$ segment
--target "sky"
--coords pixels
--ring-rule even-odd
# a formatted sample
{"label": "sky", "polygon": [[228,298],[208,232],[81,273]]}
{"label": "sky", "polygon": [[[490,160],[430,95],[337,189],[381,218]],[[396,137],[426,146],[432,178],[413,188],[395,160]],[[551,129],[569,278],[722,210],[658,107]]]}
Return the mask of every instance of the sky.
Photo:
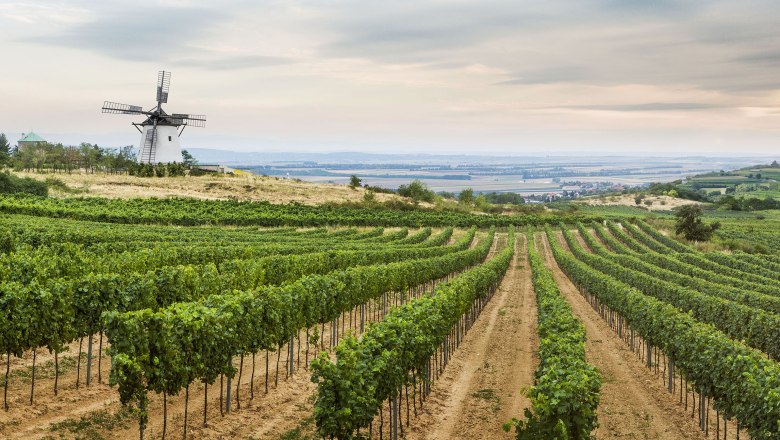
{"label": "sky", "polygon": [[567,154],[698,155],[741,154],[772,155],[780,150],[780,3],[776,0],[534,0],[460,0],[172,1],[0,1],[0,129],[15,141],[21,132],[33,130],[50,141],[71,144],[88,142],[110,147],[139,143],[132,116],[100,113],[103,100],[153,107],[158,69],[173,72],[167,112],[207,114],[206,127],[186,129],[181,138],[182,146],[242,151],[307,152],[356,151],[383,153]]}

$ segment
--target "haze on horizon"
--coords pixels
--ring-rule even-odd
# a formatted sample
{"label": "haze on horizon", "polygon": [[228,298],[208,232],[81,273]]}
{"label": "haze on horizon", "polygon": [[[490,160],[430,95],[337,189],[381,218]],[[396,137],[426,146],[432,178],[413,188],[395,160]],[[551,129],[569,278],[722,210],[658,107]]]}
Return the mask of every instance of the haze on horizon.
{"label": "haze on horizon", "polygon": [[32,129],[52,141],[68,143],[91,142],[105,146],[136,145],[140,136],[131,126],[132,116],[100,114],[103,100],[152,107],[157,70],[173,71],[168,111],[208,115],[206,129],[185,129],[182,146],[247,151],[360,151],[377,153],[568,154],[662,154],[699,155],[776,153],[780,142],[780,26],[780,2],[766,0],[658,1],[625,0],[539,1],[294,1],[152,2],[104,1],[0,1],[0,57],[4,65],[0,91],[0,128],[15,142],[19,133]]}

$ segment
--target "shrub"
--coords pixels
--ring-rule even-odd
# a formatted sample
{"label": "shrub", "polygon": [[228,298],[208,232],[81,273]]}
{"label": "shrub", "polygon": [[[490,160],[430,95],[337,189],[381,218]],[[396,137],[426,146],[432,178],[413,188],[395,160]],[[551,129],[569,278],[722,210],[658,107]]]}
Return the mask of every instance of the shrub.
{"label": "shrub", "polygon": [[48,196],[48,184],[28,177],[22,178],[16,176],[7,171],[0,173],[0,193],[8,194],[17,193],[27,193],[42,196]]}

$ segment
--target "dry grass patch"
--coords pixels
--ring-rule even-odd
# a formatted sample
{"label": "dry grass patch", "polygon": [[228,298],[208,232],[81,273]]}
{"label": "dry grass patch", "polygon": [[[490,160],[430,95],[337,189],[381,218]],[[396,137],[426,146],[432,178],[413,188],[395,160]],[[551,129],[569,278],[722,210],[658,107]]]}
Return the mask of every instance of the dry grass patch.
{"label": "dry grass patch", "polygon": [[[658,196],[652,195],[648,195],[643,198],[638,206],[635,201],[635,195],[614,195],[583,199],[581,203],[591,206],[635,206],[647,209],[650,211],[668,211],[685,205],[694,204],[701,204],[699,202],[662,195]],[[648,200],[651,204],[647,204]]]}
{"label": "dry grass patch", "polygon": [[[191,197],[201,199],[264,201],[275,203],[285,203],[296,202],[311,205],[317,205],[325,203],[362,202],[366,190],[362,188],[351,189],[345,185],[325,184],[258,176],[247,173],[233,175],[210,175],[194,177],[139,177],[123,175],[75,173],[71,174],[54,174],[16,173],[20,176],[43,180],[54,177],[62,181],[69,190],[54,187],[50,189],[51,194],[59,197],[94,196],[113,198],[152,197]],[[389,194],[375,194],[376,200],[381,202],[400,198]]]}

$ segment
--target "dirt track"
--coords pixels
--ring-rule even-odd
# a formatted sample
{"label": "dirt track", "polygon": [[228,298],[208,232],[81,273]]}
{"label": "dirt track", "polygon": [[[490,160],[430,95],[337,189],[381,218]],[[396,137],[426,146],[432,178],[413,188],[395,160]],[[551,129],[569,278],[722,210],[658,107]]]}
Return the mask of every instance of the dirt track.
{"label": "dirt track", "polygon": [[566,275],[562,272],[553,258],[545,235],[540,233],[535,237],[562,293],[570,303],[576,315],[583,321],[587,331],[586,356],[588,361],[599,369],[602,375],[601,401],[597,412],[600,425],[595,434],[598,439],[656,439],[667,440],[690,439],[706,439],[693,420],[685,415],[672,396],[664,390],[661,383],[654,374],[648,371],[622,341],[589,305]]}
{"label": "dirt track", "polygon": [[439,440],[459,438],[480,439],[513,438],[512,434],[504,433],[500,426],[514,417],[522,417],[523,409],[531,404],[520,392],[521,388],[531,385],[535,366],[534,355],[538,342],[536,338],[536,307],[522,234],[518,235],[517,253],[510,269],[500,285],[498,291],[482,313],[452,358],[444,374],[432,388],[432,392],[420,417],[411,419],[411,427],[407,432],[407,439],[422,439]]}

